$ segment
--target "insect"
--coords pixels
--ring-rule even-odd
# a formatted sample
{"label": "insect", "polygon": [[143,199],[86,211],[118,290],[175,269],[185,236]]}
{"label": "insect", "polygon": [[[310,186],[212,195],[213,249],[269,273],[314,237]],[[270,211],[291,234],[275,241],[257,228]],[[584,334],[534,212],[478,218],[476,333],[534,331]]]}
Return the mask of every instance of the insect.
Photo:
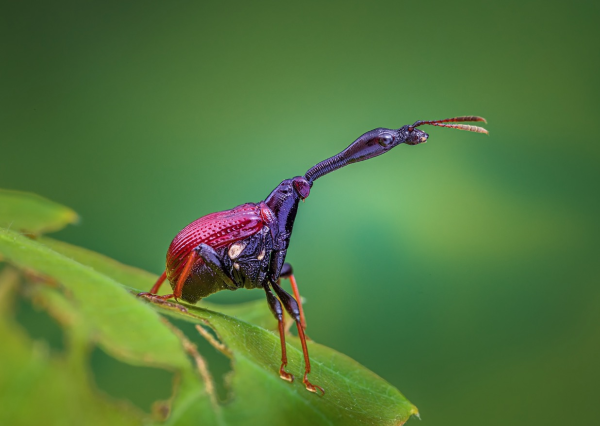
{"label": "insect", "polygon": [[[377,128],[362,135],[340,153],[321,162],[308,170],[304,175],[282,181],[265,200],[258,203],[247,203],[228,210],[207,215],[196,220],[188,225],[174,238],[167,252],[165,270],[150,291],[139,295],[147,298],[163,300],[174,298],[194,303],[218,291],[261,288],[265,291],[268,304],[278,323],[282,356],[279,374],[282,379],[292,382],[294,377],[286,371],[287,363],[284,322],[284,308],[295,321],[302,346],[305,365],[303,383],[308,391],[324,393],[324,389],[311,383],[308,378],[311,368],[305,333],[306,323],[297,286],[291,266],[285,261],[299,202],[307,198],[316,179],[347,165],[369,159],[385,153],[400,144],[416,145],[427,141],[429,135],[416,127],[429,125],[452,128],[488,134],[484,128],[456,122],[486,122],[483,118],[475,116],[464,116],[440,120],[416,122],[397,129]],[[161,296],[156,295],[165,279],[169,280],[173,293]],[[289,279],[294,294],[294,298],[280,286],[280,277]]]}

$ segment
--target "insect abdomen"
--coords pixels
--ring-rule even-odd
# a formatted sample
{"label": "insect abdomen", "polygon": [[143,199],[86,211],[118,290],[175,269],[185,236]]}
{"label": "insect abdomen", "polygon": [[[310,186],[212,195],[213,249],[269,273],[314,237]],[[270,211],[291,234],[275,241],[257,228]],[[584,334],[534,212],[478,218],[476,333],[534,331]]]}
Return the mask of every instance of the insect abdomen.
{"label": "insect abdomen", "polygon": [[[248,203],[229,210],[210,214],[200,218],[186,226],[173,240],[167,252],[166,263],[167,278],[171,283],[175,283],[185,264],[186,260],[193,249],[203,243],[217,249],[255,234],[263,228],[263,222],[260,211],[260,206],[253,203]],[[201,258],[196,262],[202,262]]]}

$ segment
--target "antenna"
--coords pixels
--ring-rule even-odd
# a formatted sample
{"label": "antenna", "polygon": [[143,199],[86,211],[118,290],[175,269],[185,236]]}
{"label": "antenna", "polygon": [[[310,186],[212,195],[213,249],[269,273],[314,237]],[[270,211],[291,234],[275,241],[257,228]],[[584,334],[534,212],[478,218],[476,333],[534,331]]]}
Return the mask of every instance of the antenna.
{"label": "antenna", "polygon": [[442,123],[470,122],[482,122],[487,123],[485,119],[481,117],[475,116],[463,116],[457,117],[444,119],[440,120],[424,121],[419,121],[415,122],[412,126],[409,126],[409,131],[419,126],[424,125],[432,125],[434,126],[451,128],[469,131],[479,133],[483,133],[488,134],[488,131],[482,127],[464,124],[444,124]]}

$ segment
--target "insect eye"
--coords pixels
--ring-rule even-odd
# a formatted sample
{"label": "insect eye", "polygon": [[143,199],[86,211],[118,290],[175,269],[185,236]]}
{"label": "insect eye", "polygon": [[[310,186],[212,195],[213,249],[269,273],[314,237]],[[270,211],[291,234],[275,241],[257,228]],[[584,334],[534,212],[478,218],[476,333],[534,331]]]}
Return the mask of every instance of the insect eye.
{"label": "insect eye", "polygon": [[388,134],[384,134],[380,136],[379,135],[378,142],[381,146],[386,147],[390,146],[394,141],[394,137],[392,135]]}
{"label": "insect eye", "polygon": [[302,177],[296,177],[293,181],[294,188],[298,194],[303,200],[307,198],[310,193],[310,184]]}

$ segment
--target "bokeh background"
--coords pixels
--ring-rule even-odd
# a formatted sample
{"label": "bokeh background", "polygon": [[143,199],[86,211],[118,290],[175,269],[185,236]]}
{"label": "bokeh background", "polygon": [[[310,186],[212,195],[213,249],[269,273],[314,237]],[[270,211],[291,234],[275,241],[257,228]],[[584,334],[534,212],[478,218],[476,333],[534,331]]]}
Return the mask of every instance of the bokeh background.
{"label": "bokeh background", "polygon": [[[397,127],[419,120],[473,114],[487,117],[490,136],[430,127],[429,143],[414,147],[402,146],[382,157],[343,169],[318,181],[300,209],[288,256],[305,297],[309,336],[358,360],[399,388],[421,411],[423,425],[597,425],[600,372],[600,294],[598,274],[599,160],[598,127],[600,7],[597,2],[520,1],[224,2],[104,1],[15,2],[4,5],[1,15],[0,82],[0,187],[35,192],[74,208],[83,220],[54,236],[160,274],[167,245],[184,225],[205,214],[263,198],[283,179],[303,174],[311,165],[340,151],[362,133],[376,127]],[[120,366],[95,356],[97,379],[111,393],[109,376]],[[213,301],[228,303],[264,297],[261,292],[242,291],[212,296]],[[140,392],[169,383],[150,374],[131,375]],[[31,323],[36,314],[20,316]]]}

